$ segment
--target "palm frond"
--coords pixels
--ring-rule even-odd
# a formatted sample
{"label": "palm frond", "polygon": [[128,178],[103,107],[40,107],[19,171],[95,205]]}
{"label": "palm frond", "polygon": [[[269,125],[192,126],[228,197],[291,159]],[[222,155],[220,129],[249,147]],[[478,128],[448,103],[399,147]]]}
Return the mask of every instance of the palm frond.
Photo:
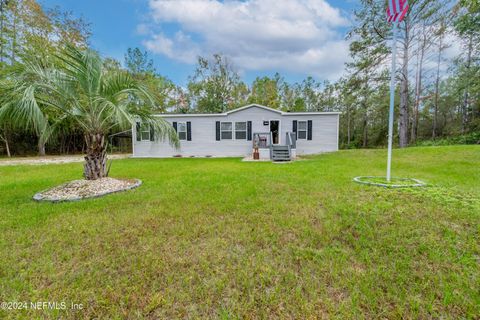
{"label": "palm frond", "polygon": [[0,108],[0,121],[9,122],[16,127],[26,130],[32,129],[36,132],[39,132],[47,126],[47,120],[37,102],[35,95],[36,87],[33,85],[20,85],[15,83],[16,87],[4,88],[3,93],[4,92],[2,99],[2,108]]}
{"label": "palm frond", "polygon": [[[106,135],[114,128],[122,129],[131,128],[139,119],[150,124],[154,128],[157,139],[168,139],[173,146],[178,146],[178,138],[175,131],[167,122],[152,115],[152,111],[155,105],[155,93],[126,71],[118,70],[105,70],[100,55],[92,50],[68,46],[64,49],[55,54],[53,61],[39,61],[35,59],[26,62],[18,68],[13,68],[5,79],[0,82],[0,90],[6,94],[2,94],[0,113],[0,121],[10,120],[25,127],[34,128],[41,139],[47,139],[53,136],[58,123],[67,118],[75,122],[77,127],[87,134],[93,133]],[[55,114],[55,119],[51,119],[50,127],[45,114]]]}

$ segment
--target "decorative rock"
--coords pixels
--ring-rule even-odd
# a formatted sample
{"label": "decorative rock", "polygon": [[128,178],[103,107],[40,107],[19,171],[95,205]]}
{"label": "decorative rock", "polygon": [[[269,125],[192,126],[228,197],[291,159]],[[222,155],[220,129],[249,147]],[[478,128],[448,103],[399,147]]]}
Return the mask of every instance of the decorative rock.
{"label": "decorative rock", "polygon": [[353,178],[353,181],[358,183],[367,185],[378,186],[388,188],[404,188],[419,187],[423,187],[427,185],[426,183],[420,180],[412,178],[396,178],[392,177],[391,181],[387,182],[385,177],[373,176],[360,176]]}
{"label": "decorative rock", "polygon": [[107,177],[95,180],[74,180],[50,189],[38,193],[33,196],[33,199],[37,201],[49,201],[53,202],[70,201],[75,201],[90,198],[98,197],[112,193],[129,190],[137,187],[141,185],[143,181],[136,179],[116,179]]}

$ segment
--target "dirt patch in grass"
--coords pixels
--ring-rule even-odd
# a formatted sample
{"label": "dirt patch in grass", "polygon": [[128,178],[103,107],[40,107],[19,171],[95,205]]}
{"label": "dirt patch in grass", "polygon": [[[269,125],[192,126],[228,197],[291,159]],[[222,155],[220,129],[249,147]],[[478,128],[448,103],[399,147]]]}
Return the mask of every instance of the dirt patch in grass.
{"label": "dirt patch in grass", "polygon": [[112,193],[131,189],[137,187],[141,184],[141,181],[136,179],[118,179],[106,177],[98,180],[75,180],[47,190],[37,193],[33,198],[38,201],[72,201],[101,196]]}

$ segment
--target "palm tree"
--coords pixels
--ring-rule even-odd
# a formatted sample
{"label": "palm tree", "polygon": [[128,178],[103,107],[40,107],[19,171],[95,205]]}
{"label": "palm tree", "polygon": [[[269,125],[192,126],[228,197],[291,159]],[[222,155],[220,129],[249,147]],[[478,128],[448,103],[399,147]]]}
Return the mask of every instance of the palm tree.
{"label": "palm tree", "polygon": [[162,119],[153,117],[151,110],[155,103],[152,93],[141,83],[124,70],[105,69],[98,53],[89,49],[81,49],[69,46],[49,61],[42,61],[32,58],[13,70],[0,85],[4,92],[0,114],[0,119],[10,119],[14,123],[41,133],[40,139],[47,140],[61,122],[70,118],[83,132],[86,145],[86,152],[84,168],[84,177],[90,181],[107,176],[107,134],[113,131],[133,127],[137,121],[149,124],[153,130],[156,139],[168,139],[172,145],[178,146],[178,138],[172,126]]}

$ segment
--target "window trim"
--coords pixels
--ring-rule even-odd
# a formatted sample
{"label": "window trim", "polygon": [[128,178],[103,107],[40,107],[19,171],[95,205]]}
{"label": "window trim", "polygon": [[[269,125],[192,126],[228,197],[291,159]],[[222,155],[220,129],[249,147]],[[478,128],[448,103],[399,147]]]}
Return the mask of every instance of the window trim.
{"label": "window trim", "polygon": [[[187,141],[188,139],[188,133],[187,122],[177,122],[177,135],[179,139],[179,140],[183,141]],[[183,139],[180,138],[180,132],[185,133],[185,138]],[[185,130],[184,131],[180,131],[180,124],[184,125]]]}
{"label": "window trim", "polygon": [[[220,121],[220,140],[234,140],[234,122],[232,121]],[[231,124],[231,129],[229,130],[222,130],[222,124],[225,124],[223,123],[227,123]],[[231,138],[229,139],[224,139],[223,136],[223,132],[230,132],[231,134]]]}
{"label": "window trim", "polygon": [[[297,140],[307,140],[308,136],[308,121],[306,120],[298,120],[297,123],[297,131],[296,135]],[[299,133],[300,131],[305,132],[305,138],[301,138],[299,137]],[[300,129],[300,123],[303,122],[305,123],[305,129],[303,130]]]}
{"label": "window trim", "polygon": [[[141,123],[140,126],[139,133],[140,137],[140,141],[144,142],[146,141],[150,142],[151,140],[151,135],[150,137],[151,132],[150,127],[147,123]],[[148,132],[148,138],[146,139],[143,138],[143,134],[145,133]],[[142,126],[144,125],[148,128],[143,130],[142,131]]]}
{"label": "window trim", "polygon": [[[248,130],[247,125],[248,127],[248,121],[235,121],[234,124],[235,124],[234,131],[234,140],[239,140],[239,141],[243,140],[247,141],[247,136]],[[245,125],[245,130],[237,130],[236,125],[238,123],[244,123]],[[237,139],[236,133],[238,132],[243,132],[245,133],[245,137],[244,139],[242,138]]]}

